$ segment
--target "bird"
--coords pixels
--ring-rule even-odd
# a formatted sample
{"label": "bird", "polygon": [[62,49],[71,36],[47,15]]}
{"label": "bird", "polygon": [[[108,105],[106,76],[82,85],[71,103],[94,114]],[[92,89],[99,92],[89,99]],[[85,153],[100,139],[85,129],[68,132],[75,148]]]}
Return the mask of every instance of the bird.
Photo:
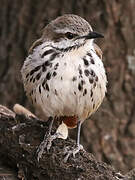
{"label": "bird", "polygon": [[[34,42],[29,51],[29,53],[21,69],[22,78],[26,94],[36,108],[42,112],[44,116],[50,123],[48,131],[45,135],[43,140],[39,146],[37,151],[38,153],[38,160],[40,160],[45,149],[49,150],[51,148],[52,142],[55,138],[61,138],[66,139],[68,135],[68,128],[77,128],[77,138],[75,147],[69,147],[65,148],[65,163],[71,155],[75,156],[83,147],[80,143],[80,132],[82,123],[92,115],[100,106],[105,96],[107,89],[107,78],[106,73],[102,59],[102,52],[98,45],[94,41],[94,39],[105,37],[100,33],[94,31],[89,23],[83,18],[77,15],[71,14],[64,14],[51,21],[49,24],[44,27],[41,37],[36,41]],[[55,134],[51,135],[52,128],[54,121],[62,121]]]}

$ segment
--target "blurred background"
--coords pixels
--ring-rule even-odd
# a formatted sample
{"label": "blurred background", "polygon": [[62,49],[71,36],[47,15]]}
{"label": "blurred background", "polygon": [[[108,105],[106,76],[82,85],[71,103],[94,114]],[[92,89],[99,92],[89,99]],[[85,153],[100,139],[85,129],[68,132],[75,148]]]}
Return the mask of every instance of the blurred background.
{"label": "blurred background", "polygon": [[[24,93],[21,77],[20,70],[29,49],[33,42],[40,37],[41,31],[46,24],[58,16],[68,13],[76,14],[84,18],[91,23],[93,29],[104,34],[105,38],[97,42],[103,52],[103,61],[107,71],[108,81],[108,91],[105,99],[98,111],[91,117],[89,121],[84,121],[81,133],[81,143],[87,151],[93,153],[97,160],[106,162],[111,165],[112,165],[118,170],[124,173],[133,168],[135,168],[135,0],[64,0],[45,0],[41,1],[37,0],[0,0],[0,103],[12,109],[15,103],[19,103],[28,108],[33,112],[39,115],[29,102]],[[71,135],[72,139],[76,137],[75,130],[72,130]]]}

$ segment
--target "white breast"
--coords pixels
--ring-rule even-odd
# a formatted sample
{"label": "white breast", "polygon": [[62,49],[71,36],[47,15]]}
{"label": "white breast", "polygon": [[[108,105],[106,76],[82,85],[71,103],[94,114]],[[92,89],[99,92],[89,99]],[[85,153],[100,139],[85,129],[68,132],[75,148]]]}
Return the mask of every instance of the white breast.
{"label": "white breast", "polygon": [[[43,58],[40,57],[44,52],[50,49],[50,47],[44,47],[43,43],[42,45],[37,48],[34,53],[27,58],[22,69],[23,81],[24,81],[25,89],[27,93],[32,99],[35,105],[42,110],[47,117],[52,116],[71,116],[76,115],[82,121],[89,117],[93,113],[95,112],[101,103],[105,95],[106,89],[106,81],[107,83],[104,67],[102,62],[96,54],[93,48],[92,48],[87,45],[85,47],[81,47],[77,49],[70,52],[63,52],[63,54],[56,56],[53,60],[51,66],[48,66],[45,72],[42,71],[42,67],[43,63],[50,59],[51,54],[49,54]],[[25,77],[29,74],[31,70],[38,66],[42,66],[38,71],[34,73],[34,79],[37,74],[41,72],[41,75],[39,79],[34,81],[35,82],[30,81],[30,77]],[[47,73],[50,73],[50,76],[43,86],[43,82],[46,80]],[[84,56],[89,65],[84,63]],[[90,62],[92,58],[94,60],[94,64]],[[91,58],[87,53],[88,51],[91,55]],[[94,75],[91,73],[94,72]]]}

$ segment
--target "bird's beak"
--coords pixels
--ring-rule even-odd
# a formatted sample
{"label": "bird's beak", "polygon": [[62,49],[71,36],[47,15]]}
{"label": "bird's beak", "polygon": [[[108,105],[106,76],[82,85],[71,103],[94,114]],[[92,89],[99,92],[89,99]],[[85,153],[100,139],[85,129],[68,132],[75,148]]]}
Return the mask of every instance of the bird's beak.
{"label": "bird's beak", "polygon": [[77,37],[76,39],[84,39],[82,38],[87,39],[92,39],[99,38],[103,38],[105,37],[101,34],[97,32],[93,31],[91,31],[91,33],[90,31],[88,35],[86,35]]}
{"label": "bird's beak", "polygon": [[93,31],[91,31],[87,36],[86,34],[85,39],[92,39],[99,38],[103,38],[105,37],[101,34],[97,32]]}

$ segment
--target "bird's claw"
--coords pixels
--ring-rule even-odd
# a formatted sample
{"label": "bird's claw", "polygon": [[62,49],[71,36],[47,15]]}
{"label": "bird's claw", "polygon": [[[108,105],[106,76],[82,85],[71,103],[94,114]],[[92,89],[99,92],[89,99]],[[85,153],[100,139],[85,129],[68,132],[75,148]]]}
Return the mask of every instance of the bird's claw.
{"label": "bird's claw", "polygon": [[64,163],[66,163],[68,159],[72,154],[73,158],[75,158],[75,156],[80,150],[84,150],[83,146],[81,145],[77,145],[77,146],[71,149],[69,146],[64,149],[64,155],[66,155],[64,159]]}
{"label": "bird's claw", "polygon": [[46,139],[44,136],[44,139],[39,146],[37,150],[37,159],[39,163],[40,158],[41,158],[45,148],[47,146],[48,138],[50,136],[46,136]]}
{"label": "bird's claw", "polygon": [[49,151],[52,145],[52,141],[58,137],[59,135],[60,134],[56,133],[53,135],[48,135],[44,137],[44,139],[39,146],[37,152],[38,155],[37,160],[39,161],[42,156],[43,153],[46,148],[48,153],[48,151]]}

